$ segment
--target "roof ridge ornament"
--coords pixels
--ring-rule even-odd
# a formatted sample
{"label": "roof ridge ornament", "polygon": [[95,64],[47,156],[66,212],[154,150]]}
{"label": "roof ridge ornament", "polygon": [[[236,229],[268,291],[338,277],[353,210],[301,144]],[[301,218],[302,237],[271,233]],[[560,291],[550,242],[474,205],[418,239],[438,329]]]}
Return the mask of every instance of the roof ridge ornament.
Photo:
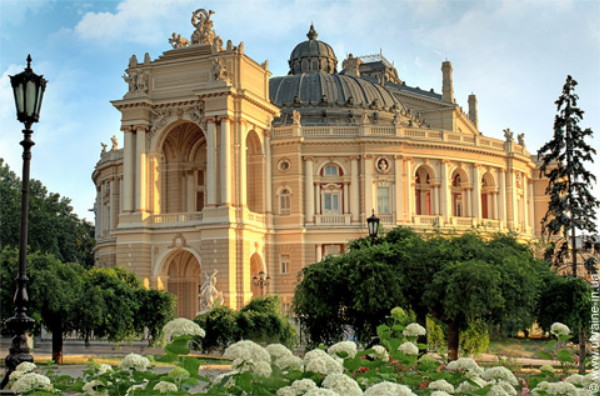
{"label": "roof ridge ornament", "polygon": [[311,23],[309,31],[307,34],[308,39],[310,40],[314,40],[318,37],[318,33],[316,31],[313,24]]}

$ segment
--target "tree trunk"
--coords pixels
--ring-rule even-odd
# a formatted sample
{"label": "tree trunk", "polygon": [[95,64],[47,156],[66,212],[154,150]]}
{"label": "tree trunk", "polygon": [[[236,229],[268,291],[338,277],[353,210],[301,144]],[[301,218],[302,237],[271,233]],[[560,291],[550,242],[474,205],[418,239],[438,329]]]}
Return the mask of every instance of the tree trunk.
{"label": "tree trunk", "polygon": [[459,337],[459,330],[457,325],[453,323],[448,325],[448,356],[450,361],[458,360]]}
{"label": "tree trunk", "polygon": [[52,360],[57,364],[63,364],[63,341],[62,326],[59,325],[52,329],[51,328],[52,334]]}
{"label": "tree trunk", "polygon": [[579,333],[579,362],[578,373],[584,375],[585,373],[585,368],[586,348],[586,341],[585,331],[583,327],[584,326],[580,326]]}
{"label": "tree trunk", "polygon": [[[416,320],[419,325],[426,329],[426,321],[427,315],[426,311],[417,311],[416,314]],[[428,344],[428,337],[426,333],[425,335],[421,336],[418,337],[417,342],[419,344],[429,345]],[[419,348],[419,356],[425,355],[427,352],[427,348],[423,349]]]}

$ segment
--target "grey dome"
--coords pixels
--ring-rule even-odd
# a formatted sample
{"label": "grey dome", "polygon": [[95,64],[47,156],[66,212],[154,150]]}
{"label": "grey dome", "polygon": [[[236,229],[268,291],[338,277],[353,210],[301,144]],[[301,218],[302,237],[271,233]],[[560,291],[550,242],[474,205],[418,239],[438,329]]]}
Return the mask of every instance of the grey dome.
{"label": "grey dome", "polygon": [[293,75],[304,73],[316,73],[320,72],[329,73],[336,73],[337,59],[333,50],[327,43],[317,40],[318,35],[311,23],[309,32],[306,34],[309,40],[299,43],[293,50],[290,56],[289,63],[290,70],[288,74]]}
{"label": "grey dome", "polygon": [[376,107],[382,109],[389,109],[393,107],[403,108],[397,98],[382,86],[362,78],[345,75],[318,73],[305,73],[307,74],[292,75],[270,78],[270,101],[279,107],[286,106],[318,105],[339,106],[354,108],[361,108]]}

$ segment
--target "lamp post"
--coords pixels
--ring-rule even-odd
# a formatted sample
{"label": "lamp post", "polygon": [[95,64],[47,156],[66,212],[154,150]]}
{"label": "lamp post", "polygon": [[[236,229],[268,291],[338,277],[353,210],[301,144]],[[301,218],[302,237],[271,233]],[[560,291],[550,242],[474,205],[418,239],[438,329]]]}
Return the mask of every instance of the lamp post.
{"label": "lamp post", "polygon": [[256,274],[253,278],[253,285],[259,287],[261,291],[261,295],[265,294],[264,293],[264,288],[270,284],[270,276],[265,273],[264,271],[260,271],[256,277]]}
{"label": "lamp post", "polygon": [[371,239],[371,244],[374,244],[373,243],[377,237],[379,228],[380,219],[374,215],[374,208],[372,214],[368,219],[367,217],[367,223],[368,227],[369,235]]}
{"label": "lamp post", "polygon": [[33,132],[31,128],[32,124],[39,121],[39,114],[47,81],[41,76],[36,75],[31,68],[31,55],[27,56],[27,66],[23,72],[14,76],[10,76],[12,86],[14,93],[18,121],[24,124],[25,129],[23,130],[24,138],[20,143],[23,147],[23,154],[22,191],[18,274],[16,278],[16,290],[13,300],[15,307],[15,314],[7,320],[7,326],[15,335],[5,360],[7,369],[6,374],[1,384],[0,388],[4,388],[10,375],[21,362],[33,362],[33,357],[30,353],[30,349],[27,341],[28,333],[31,329],[35,321],[27,315],[27,304],[29,300],[27,290],[28,278],[26,274],[26,261],[28,236],[29,204],[29,189],[31,148],[34,144],[31,138]]}

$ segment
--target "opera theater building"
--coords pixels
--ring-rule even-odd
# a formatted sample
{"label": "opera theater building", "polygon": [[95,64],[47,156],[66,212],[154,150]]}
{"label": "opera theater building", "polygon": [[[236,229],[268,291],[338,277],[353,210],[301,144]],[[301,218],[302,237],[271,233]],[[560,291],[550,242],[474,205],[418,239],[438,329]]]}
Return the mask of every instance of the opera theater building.
{"label": "opera theater building", "polygon": [[[540,220],[547,208],[546,185],[531,154],[525,148],[523,135],[515,136],[507,128],[504,140],[485,137],[479,132],[476,95],[469,95],[465,112],[454,97],[451,62],[441,63],[442,82],[441,93],[407,85],[384,55],[338,58],[330,46],[319,38],[314,26],[310,26],[306,39],[291,49],[287,76],[271,76],[267,62],[259,63],[244,54],[244,45],[225,42],[213,31],[212,12],[197,10],[192,18],[193,33],[189,40],[173,33],[171,48],[156,59],[131,57],[124,79],[129,87],[123,98],[112,102],[121,115],[121,131],[111,147],[104,148],[92,176],[96,187],[96,266],[107,267],[119,265],[137,274],[148,287],[166,290],[176,295],[178,315],[193,318],[202,308],[198,293],[206,274],[216,274],[216,286],[228,306],[238,309],[260,294],[280,295],[285,310],[291,304],[298,271],[330,254],[342,253],[348,241],[367,235],[366,219],[374,212],[386,229],[404,225],[419,230],[463,231],[477,229],[483,232],[513,231],[526,241],[540,236]],[[260,273],[269,277],[268,285],[253,281]]]}

